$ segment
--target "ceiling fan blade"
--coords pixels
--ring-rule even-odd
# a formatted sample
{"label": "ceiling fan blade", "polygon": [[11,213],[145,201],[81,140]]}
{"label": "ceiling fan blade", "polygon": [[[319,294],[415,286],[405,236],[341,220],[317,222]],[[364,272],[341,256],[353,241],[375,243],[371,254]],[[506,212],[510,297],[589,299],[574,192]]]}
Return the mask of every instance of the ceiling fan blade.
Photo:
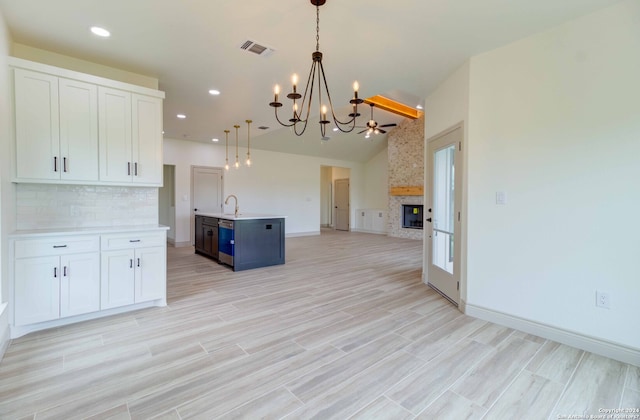
{"label": "ceiling fan blade", "polygon": [[386,134],[386,130],[385,130],[378,128],[378,132],[382,134]]}
{"label": "ceiling fan blade", "polygon": [[356,134],[361,134],[369,130],[368,128],[366,129],[361,131]]}
{"label": "ceiling fan blade", "polygon": [[381,125],[378,127],[390,127],[397,126],[397,124],[395,123],[390,123],[392,124],[387,124]]}

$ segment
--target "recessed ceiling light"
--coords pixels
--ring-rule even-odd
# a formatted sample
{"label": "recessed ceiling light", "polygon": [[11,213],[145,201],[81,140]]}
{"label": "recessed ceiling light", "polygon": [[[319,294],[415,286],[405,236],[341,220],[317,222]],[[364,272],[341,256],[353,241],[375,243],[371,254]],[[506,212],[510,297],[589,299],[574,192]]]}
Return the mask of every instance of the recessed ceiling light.
{"label": "recessed ceiling light", "polygon": [[213,137],[212,142],[217,142],[220,140],[218,138],[214,138]]}
{"label": "recessed ceiling light", "polygon": [[214,95],[220,95],[220,91],[215,89],[211,89],[210,91],[209,89],[209,94]]}
{"label": "recessed ceiling light", "polygon": [[96,35],[102,37],[110,37],[110,32],[107,30],[103,28],[95,26],[94,26],[90,28],[91,32]]}
{"label": "recessed ceiling light", "polygon": [[333,129],[334,132],[338,131],[338,129],[339,128],[335,127]]}
{"label": "recessed ceiling light", "polygon": [[177,116],[176,114],[177,118],[181,119],[185,119],[186,117],[186,115],[182,114],[177,114]]}
{"label": "recessed ceiling light", "polygon": [[422,110],[423,108],[423,106],[419,104],[415,107],[418,109]]}

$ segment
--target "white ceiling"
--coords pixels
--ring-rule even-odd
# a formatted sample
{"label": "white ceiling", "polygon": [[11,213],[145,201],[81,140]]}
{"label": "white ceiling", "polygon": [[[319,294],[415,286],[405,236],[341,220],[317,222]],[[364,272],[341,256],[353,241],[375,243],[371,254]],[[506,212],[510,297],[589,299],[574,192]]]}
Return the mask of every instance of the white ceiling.
{"label": "white ceiling", "polygon": [[[311,123],[303,137],[295,137],[290,130],[279,126],[268,103],[273,100],[273,84],[280,84],[286,94],[290,88],[290,75],[295,71],[306,81],[315,47],[316,9],[308,0],[0,0],[0,7],[15,42],[158,78],[161,90],[165,91],[164,116],[165,137],[206,142],[217,136],[224,143],[224,129],[232,130],[230,138],[235,139],[233,124],[240,124],[240,145],[246,144],[246,119],[252,119],[252,148],[365,162],[386,146],[385,135],[365,140],[363,135],[332,133],[329,141],[321,142],[318,124]],[[343,104],[337,115],[347,117],[352,81],[359,80],[361,98],[381,94],[414,106],[424,99],[444,78],[471,56],[506,44],[617,2],[613,0],[329,0],[320,9],[320,48],[334,104]],[[271,56],[263,57],[241,50],[240,46],[247,38],[277,50]],[[400,122],[401,118],[376,108],[375,118],[380,124]],[[88,32],[94,24],[111,30],[112,38],[99,39]],[[364,125],[370,113],[365,104],[358,125]],[[223,93],[216,97],[207,94],[213,87]],[[185,121],[176,119],[178,113],[187,114]],[[256,130],[260,125],[271,127],[265,131]]]}

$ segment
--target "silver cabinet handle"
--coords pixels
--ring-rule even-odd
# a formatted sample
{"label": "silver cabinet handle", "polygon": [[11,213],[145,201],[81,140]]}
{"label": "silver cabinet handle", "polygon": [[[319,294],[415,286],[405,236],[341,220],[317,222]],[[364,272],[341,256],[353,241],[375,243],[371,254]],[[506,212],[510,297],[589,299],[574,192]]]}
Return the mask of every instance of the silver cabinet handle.
{"label": "silver cabinet handle", "polygon": [[65,173],[68,172],[67,167],[67,158],[65,157],[63,157],[63,170]]}
{"label": "silver cabinet handle", "polygon": [[58,160],[57,156],[55,157],[54,158],[54,172],[57,172],[58,171],[57,166],[57,158]]}
{"label": "silver cabinet handle", "polygon": [[131,162],[127,162],[127,174],[130,175],[131,175]]}
{"label": "silver cabinet handle", "polygon": [[134,175],[137,176],[138,176],[138,164],[136,161],[134,164]]}
{"label": "silver cabinet handle", "polygon": [[130,259],[130,268],[133,268],[133,259]]}

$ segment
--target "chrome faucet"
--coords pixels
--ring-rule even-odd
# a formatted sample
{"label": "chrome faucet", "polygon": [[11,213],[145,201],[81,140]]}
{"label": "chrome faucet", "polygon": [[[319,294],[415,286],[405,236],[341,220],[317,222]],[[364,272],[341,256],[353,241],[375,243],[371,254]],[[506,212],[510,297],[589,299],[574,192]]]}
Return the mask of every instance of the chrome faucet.
{"label": "chrome faucet", "polygon": [[237,197],[234,195],[232,194],[228,196],[227,197],[225,200],[225,204],[228,204],[229,199],[232,197],[234,198],[235,202],[235,212],[234,214],[236,218],[238,215],[239,210],[238,201]]}

